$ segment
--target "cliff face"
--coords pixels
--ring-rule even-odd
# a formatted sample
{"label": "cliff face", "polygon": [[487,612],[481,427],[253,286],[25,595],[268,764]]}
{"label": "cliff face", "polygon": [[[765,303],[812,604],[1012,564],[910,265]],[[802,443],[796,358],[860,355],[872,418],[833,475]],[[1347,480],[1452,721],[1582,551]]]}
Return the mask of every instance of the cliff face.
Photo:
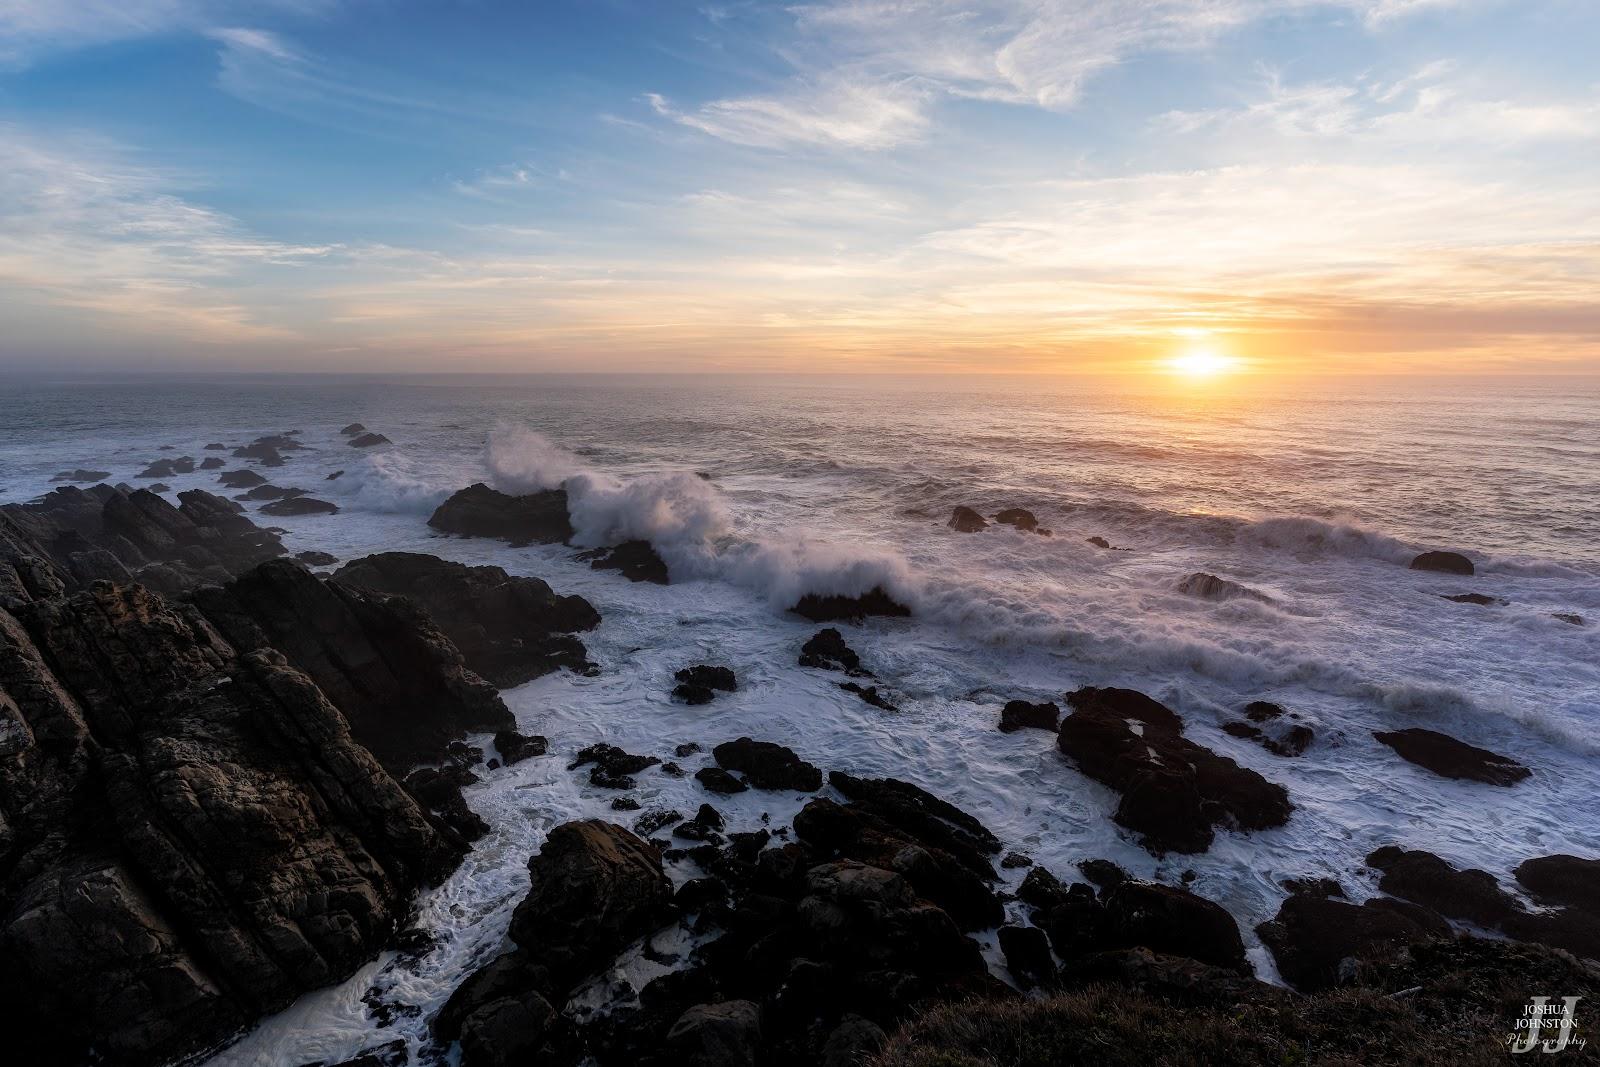
{"label": "cliff face", "polygon": [[[263,641],[228,642],[194,605],[173,603],[139,585],[96,582],[75,595],[51,595],[81,581],[62,575],[49,553],[28,552],[14,522],[7,574],[29,576],[10,585],[9,610],[0,607],[0,960],[0,1024],[17,1063],[81,1062],[91,1047],[109,1063],[152,1064],[212,1042],[313,987],[340,979],[383,946],[419,886],[442,877],[459,859],[462,845],[433,821],[352,735],[346,717],[308,675]],[[327,589],[335,601],[312,600],[312,613],[341,605],[363,623],[359,653],[410,666],[402,681],[422,684],[448,720],[467,719],[499,701],[452,657],[453,648],[403,611]]]}

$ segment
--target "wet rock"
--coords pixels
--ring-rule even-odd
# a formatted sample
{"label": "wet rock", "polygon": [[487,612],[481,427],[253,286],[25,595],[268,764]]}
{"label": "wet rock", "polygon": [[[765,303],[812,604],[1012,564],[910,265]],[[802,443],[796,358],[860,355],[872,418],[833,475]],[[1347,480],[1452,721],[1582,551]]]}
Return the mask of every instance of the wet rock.
{"label": "wet rock", "polygon": [[[1275,730],[1275,734],[1249,722],[1231,721],[1223,724],[1222,730],[1232,736],[1254,741],[1276,755],[1287,757],[1297,757],[1303,754],[1315,738],[1314,731],[1308,726],[1298,724]],[[1269,719],[1276,719],[1282,712],[1281,707]],[[1277,708],[1277,705],[1265,705],[1270,708]]]}
{"label": "wet rock", "polygon": [[1479,593],[1465,593],[1452,595],[1441,595],[1442,599],[1453,602],[1478,606],[1504,606],[1509,602],[1501,598]]}
{"label": "wet rock", "polygon": [[313,550],[298,553],[294,556],[295,560],[308,566],[317,567],[332,566],[338,562],[338,558],[330,553]]}
{"label": "wet rock", "polygon": [[1430,571],[1457,575],[1470,576],[1475,573],[1474,565],[1469,558],[1459,553],[1448,551],[1428,551],[1415,556],[1409,565],[1409,569]]}
{"label": "wet rock", "polygon": [[344,436],[354,436],[366,432],[366,427],[362,424],[358,422],[354,422],[340,429],[339,433]]}
{"label": "wet rock", "polygon": [[1582,616],[1574,613],[1552,613],[1552,617],[1558,620],[1572,625],[1581,626],[1585,625],[1585,621]]}
{"label": "wet rock", "polygon": [[478,1008],[461,1021],[459,1034],[463,1067],[519,1067],[523,1064],[542,1061],[541,1051],[557,1019],[556,1011],[546,999],[537,992],[532,990],[495,1000]]}
{"label": "wet rock", "polygon": [[1358,905],[1319,896],[1299,894],[1287,898],[1274,919],[1257,927],[1258,935],[1273,955],[1282,977],[1298,990],[1309,993],[1331,988],[1352,979],[1362,961],[1392,959],[1402,948],[1452,936],[1449,926],[1442,918],[1422,907],[1390,898],[1374,898]]}
{"label": "wet rock", "polygon": [[547,739],[539,735],[524,735],[513,729],[503,729],[496,732],[493,739],[494,745],[505,765],[510,766],[529,758],[543,756],[547,750]]}
{"label": "wet rock", "polygon": [[306,495],[306,490],[295,488],[284,488],[272,485],[266,484],[254,488],[245,493],[241,499],[253,501],[260,500],[273,500]]}
{"label": "wet rock", "polygon": [[159,493],[170,492],[172,487],[165,483],[157,482],[148,487],[149,491],[155,493]]}
{"label": "wet rock", "polygon": [[898,711],[898,707],[883,696],[877,686],[864,687],[854,682],[842,682],[839,687],[858,696],[863,702],[886,711]]}
{"label": "wet rock", "polygon": [[667,1047],[675,1062],[691,1067],[756,1067],[761,1039],[761,1019],[759,1005],[747,1000],[731,1000],[718,1003],[697,1005],[682,1014],[667,1033]]}
{"label": "wet rock", "polygon": [[1078,868],[1089,881],[1103,891],[1109,891],[1130,880],[1128,873],[1116,863],[1103,859],[1088,859],[1078,862]]}
{"label": "wet rock", "polygon": [[815,623],[838,620],[858,622],[868,616],[907,617],[912,613],[909,608],[897,602],[880,585],[859,596],[805,594],[790,610]]}
{"label": "wet rock", "polygon": [[205,445],[203,450],[210,451],[225,451],[230,447],[220,442],[213,442]]}
{"label": "wet rock", "polygon": [[713,750],[713,757],[724,768],[742,773],[749,785],[759,789],[810,792],[822,788],[822,773],[818,768],[800,758],[792,749],[776,744],[742,737],[736,740],[717,745]]}
{"label": "wet rock", "polygon": [[174,459],[163,459],[152,462],[145,469],[135,476],[139,478],[167,478],[182,474],[191,474],[195,469],[195,460],[188,456]]}
{"label": "wet rock", "polygon": [[145,587],[96,583],[76,596],[39,599],[0,615],[0,857],[0,959],[0,1014],[7,1024],[7,1056],[16,1063],[111,1062],[145,1064],[181,1059],[311,989],[339,981],[377,952],[405,913],[414,890],[452,868],[461,850],[350,735],[345,719],[308,678],[270,650],[240,654],[187,606],[171,604]]}
{"label": "wet rock", "polygon": [[1395,846],[1386,846],[1371,853],[1366,860],[1368,866],[1384,872],[1378,886],[1382,891],[1423,906],[1446,917],[1470,921],[1486,927],[1495,927],[1521,908],[1512,896],[1504,891],[1489,872],[1474,869],[1458,870],[1438,856],[1425,851],[1407,851]]}
{"label": "wet rock", "polygon": [[1245,830],[1266,829],[1284,824],[1292,810],[1286,790],[1232,761],[1182,737],[1183,724],[1174,712],[1145,695],[1132,690],[1087,688],[1068,695],[1073,711],[1060,725],[1058,747],[1083,773],[1119,791],[1123,796],[1113,819],[1141,835],[1144,846],[1154,852],[1203,852],[1211,845],[1215,825],[1233,825]]}
{"label": "wet rock", "polygon": [[352,436],[347,443],[350,447],[361,448],[369,448],[381,445],[392,444],[391,440],[381,433],[366,432]]}
{"label": "wet rock", "polygon": [[655,849],[621,826],[594,820],[563,824],[553,829],[537,855],[530,859],[531,889],[513,913],[509,934],[535,964],[547,969],[554,989],[565,992],[602,967],[631,942],[655,930],[668,916],[672,892]]}
{"label": "wet rock", "polygon": [[328,502],[306,496],[291,496],[265,505],[260,509],[263,514],[283,517],[288,516],[300,516],[316,514],[336,514],[339,510],[338,506]]}
{"label": "wet rock", "polygon": [[466,668],[458,650],[423,612],[404,598],[386,597],[333,581],[324,581],[292,562],[277,561],[252,569],[223,587],[201,588],[194,593],[195,603],[236,648],[276,648],[317,683],[349,721],[352,732],[390,768],[403,771],[418,762],[439,759],[448,743],[470,732],[513,728],[516,723],[490,684]]}
{"label": "wet rock", "polygon": [[1023,854],[1015,852],[1009,852],[1002,859],[1000,865],[1001,869],[1018,869],[1033,867],[1033,860]]}
{"label": "wet rock", "polygon": [[1188,596],[1219,602],[1237,599],[1246,599],[1262,602],[1272,602],[1270,597],[1244,585],[1203,572],[1197,572],[1182,579],[1176,587],[1178,592]]}
{"label": "wet rock", "polygon": [[265,466],[281,466],[284,462],[280,452],[280,443],[271,438],[262,438],[251,444],[233,449],[231,455],[235,458],[254,460]]}
{"label": "wet rock", "polygon": [[590,774],[590,783],[603,788],[622,789],[633,789],[637,783],[631,776],[661,762],[657,757],[630,754],[618,747],[605,743],[598,743],[579,750],[575,759],[568,767],[568,771],[593,764]]}
{"label": "wet rock", "polygon": [[633,827],[636,833],[647,838],[655,834],[664,828],[684,820],[684,816],[679,811],[668,809],[658,809],[646,812],[635,820]]}
{"label": "wet rock", "polygon": [[733,671],[726,667],[703,665],[696,665],[676,671],[675,678],[678,683],[673,692],[674,697],[691,705],[703,705],[714,699],[716,691],[733,692],[737,690],[737,681]]}
{"label": "wet rock", "polygon": [[335,582],[394,596],[402,596],[417,604],[454,643],[471,669],[501,688],[509,688],[564,667],[580,674],[592,671],[585,646],[574,634],[593,629],[600,621],[599,613],[582,597],[556,595],[547,583],[535,577],[511,576],[497,566],[467,566],[419,553],[387,552],[356,559],[334,573]]}
{"label": "wet rock", "polygon": [[333,1067],[407,1067],[409,1060],[409,1053],[406,1043],[403,1039],[397,1039],[366,1049],[353,1058],[331,1066]]}
{"label": "wet rock", "polygon": [[342,469],[332,472],[325,476],[325,481],[334,481],[342,477],[346,472]]}
{"label": "wet rock", "polygon": [[268,483],[266,479],[254,471],[246,469],[228,471],[218,476],[218,482],[226,488],[235,489],[245,489],[262,486]]}
{"label": "wet rock", "polygon": [[77,482],[92,483],[102,481],[110,476],[110,472],[79,468],[73,470],[59,472],[53,476],[52,481],[59,482]]}
{"label": "wet rock", "polygon": [[226,465],[224,460],[219,457],[205,457],[199,464],[198,469],[203,470],[215,470],[223,468]]}
{"label": "wet rock", "polygon": [[1346,895],[1344,890],[1337,880],[1326,877],[1285,878],[1281,884],[1292,894],[1301,894],[1319,897],[1331,897],[1343,899]]}
{"label": "wet rock", "polygon": [[1107,539],[1099,535],[1094,535],[1086,538],[1086,542],[1099,548],[1109,550],[1113,547]]}
{"label": "wet rock", "polygon": [[1539,902],[1549,905],[1561,905],[1600,912],[1600,859],[1589,859],[1563,854],[1533,858],[1523,862],[1514,871],[1516,879]]}
{"label": "wet rock", "polygon": [[1507,757],[1465,743],[1441,733],[1419,727],[1387,732],[1374,732],[1374,738],[1392,749],[1404,759],[1443,777],[1477,781],[1500,786],[1511,786],[1530,776],[1531,770]]}
{"label": "wet rock", "polygon": [[650,582],[662,585],[670,585],[668,568],[650,543],[644,540],[632,540],[616,546],[585,553],[583,558],[590,558],[592,569],[617,570],[632,582]]}
{"label": "wet rock", "polygon": [[1106,895],[1105,910],[1108,920],[1105,946],[1115,948],[1147,947],[1155,952],[1186,957],[1214,966],[1249,974],[1242,939],[1233,917],[1222,907],[1185,889],[1131,880],[1116,886]]}
{"label": "wet rock", "polygon": [[748,787],[740,778],[719,767],[706,767],[696,771],[695,778],[703,787],[712,792],[725,795],[731,795],[746,791]]}
{"label": "wet rock", "polygon": [[947,525],[956,531],[965,533],[978,532],[987,528],[988,522],[974,509],[964,506],[956,506],[953,511]]}
{"label": "wet rock", "polygon": [[1021,508],[1011,508],[1000,511],[994,518],[997,523],[1013,526],[1023,531],[1041,533],[1048,535],[1049,531],[1041,529],[1037,518],[1031,511]]}
{"label": "wet rock", "polygon": [[513,496],[501,493],[481,483],[476,483],[450,496],[430,517],[428,525],[443,532],[466,536],[502,539],[517,545],[532,543],[563,543],[573,536],[565,490],[549,490],[523,496]]}
{"label": "wet rock", "polygon": [[1025,990],[1041,986],[1050,987],[1056,984],[1057,970],[1046,934],[1037,927],[1001,926],[997,933],[999,945],[1008,969],[1019,986]]}
{"label": "wet rock", "polygon": [[700,745],[695,742],[688,742],[677,745],[674,750],[674,755],[679,758],[685,758],[700,752],[702,750]]}
{"label": "wet rock", "polygon": [[612,810],[619,811],[639,811],[642,805],[635,798],[624,796],[620,796],[612,799],[610,806]]}
{"label": "wet rock", "polygon": [[863,670],[859,657],[845,642],[840,631],[831,627],[819,631],[803,645],[798,665],[807,667],[840,671],[853,675],[862,676],[868,674]]}
{"label": "wet rock", "polygon": [[465,841],[476,841],[489,832],[489,825],[482,817],[473,812],[462,794],[462,788],[480,781],[476,775],[460,765],[448,764],[439,768],[419,768],[407,776],[404,782],[405,788]]}
{"label": "wet rock", "polygon": [[1060,715],[1060,707],[1052,702],[1035,704],[1020,700],[1008,701],[1002,710],[999,728],[1002,732],[1010,733],[1026,728],[1039,729],[1053,732],[1057,729]]}

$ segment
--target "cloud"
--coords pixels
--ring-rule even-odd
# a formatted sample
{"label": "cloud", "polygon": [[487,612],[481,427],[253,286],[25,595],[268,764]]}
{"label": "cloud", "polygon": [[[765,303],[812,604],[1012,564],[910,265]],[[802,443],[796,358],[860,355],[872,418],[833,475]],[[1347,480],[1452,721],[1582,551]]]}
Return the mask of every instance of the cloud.
{"label": "cloud", "polygon": [[923,108],[928,93],[909,80],[874,79],[835,75],[818,84],[799,85],[782,97],[755,96],[717,100],[685,114],[657,93],[646,96],[655,113],[683,125],[735,144],[772,148],[800,145],[864,149],[883,149],[908,142],[920,134],[928,120]]}
{"label": "cloud", "polygon": [[9,63],[24,63],[39,54],[165,33],[202,31],[246,15],[256,19],[269,15],[316,15],[331,9],[340,0],[0,0],[0,59]]}

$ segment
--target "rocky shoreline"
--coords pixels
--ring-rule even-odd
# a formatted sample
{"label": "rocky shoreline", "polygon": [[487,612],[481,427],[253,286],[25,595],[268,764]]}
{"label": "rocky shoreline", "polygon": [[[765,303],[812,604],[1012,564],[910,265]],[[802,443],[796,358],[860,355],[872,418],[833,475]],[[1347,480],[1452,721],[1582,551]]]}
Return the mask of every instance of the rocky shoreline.
{"label": "rocky shoreline", "polygon": [[[1076,871],[1043,869],[968,813],[906,780],[855,776],[777,738],[708,737],[659,756],[593,745],[568,770],[615,794],[614,818],[557,825],[529,862],[531,887],[512,917],[507,951],[467,978],[431,1022],[436,1059],[458,1044],[464,1067],[532,1062],[667,1065],[1183,1062],[1182,1042],[1224,1041],[1241,1062],[1468,1062],[1497,1052],[1529,996],[1600,993],[1600,860],[1553,854],[1504,873],[1456,869],[1433,854],[1386,845],[1367,857],[1383,894],[1357,903],[1329,879],[1298,880],[1259,936],[1287,988],[1257,980],[1235,917],[1185,886],[1138,881],[1107,861],[1084,855]],[[522,736],[497,691],[556,670],[598,672],[579,636],[601,623],[594,607],[539,580],[415,553],[379,552],[318,576],[231,500],[193,489],[175,506],[155,491],[63,485],[35,504],[0,506],[0,954],[0,1015],[19,1063],[160,1065],[209,1049],[308,990],[341,980],[405,933],[415,895],[451,872],[484,828],[460,790],[500,764],[547,757],[545,739]],[[1185,737],[1182,716],[1140,691],[1100,688],[1005,704],[996,732],[1053,731],[1060,761],[1116,792],[1115,820],[1152,854],[1201,854],[1221,836],[1267,830],[1296,817],[1291,790]],[[559,544],[573,537],[563,490],[516,497],[474,484],[439,507],[429,525],[449,535]],[[1536,770],[1433,730],[1411,729],[1375,735],[1399,758],[1477,789],[1513,789]],[[1315,758],[1317,738],[1292,710],[1256,701],[1227,730],[1284,759]],[[791,610],[816,623],[910,614],[881,586],[858,596],[805,594]],[[1363,1007],[1401,996],[1454,1026],[1420,1057],[1392,1011],[1362,1039]],[[643,809],[632,797],[643,775],[687,776],[690,761],[704,801],[695,815]],[[1157,1050],[1072,1044],[1120,1004],[1145,1015]],[[807,667],[873,681],[839,629],[828,626],[792,652]],[[671,570],[649,542],[626,541],[591,557],[623,580],[669,583]],[[804,798],[791,822],[737,823],[717,803],[747,791]],[[702,705],[739,686],[728,668],[697,664],[677,672],[677,700]],[[1252,599],[1263,595],[1203,572],[1179,587],[1189,597]],[[298,446],[290,434],[234,449],[235,457],[273,467]],[[1268,1042],[1226,1030],[1246,1011],[1284,1020]],[[1466,557],[1429,552],[1411,566],[1470,577]],[[885,686],[840,682],[885,716],[897,712]],[[378,1043],[352,1067],[406,1063],[407,1050]],[[994,524],[1048,536],[1030,511],[1006,509]],[[1077,1058],[1050,1060],[1024,1036],[1049,1032]],[[984,516],[959,508],[952,529],[996,535]],[[222,484],[251,491],[266,482],[245,469]],[[641,958],[661,973],[637,984],[626,973]],[[351,425],[353,447],[382,446],[363,426]],[[1028,869],[1013,894],[999,871]],[[467,741],[492,733],[493,757]]]}

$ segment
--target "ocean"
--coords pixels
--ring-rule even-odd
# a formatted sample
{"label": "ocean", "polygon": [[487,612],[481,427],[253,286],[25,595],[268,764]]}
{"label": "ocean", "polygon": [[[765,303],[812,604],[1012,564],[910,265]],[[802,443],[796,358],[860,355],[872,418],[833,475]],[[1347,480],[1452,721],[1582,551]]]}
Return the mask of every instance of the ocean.
{"label": "ocean", "polygon": [[[262,1067],[338,1061],[397,1038],[423,1063],[427,1019],[464,976],[500,951],[511,910],[527,889],[526,862],[552,826],[578,817],[632,819],[566,761],[598,739],[669,759],[675,745],[751,737],[783,743],[825,769],[910,780],[976,814],[1011,848],[1068,878],[1079,859],[1110,858],[1138,876],[1190,884],[1237,918],[1260,976],[1276,975],[1252,928],[1278,911],[1284,877],[1334,876],[1356,900],[1376,892],[1362,857],[1386,843],[1421,849],[1501,877],[1530,856],[1600,849],[1600,472],[1600,384],[1592,379],[1106,381],[1068,378],[583,376],[364,378],[141,379],[118,383],[10,381],[0,440],[0,502],[26,501],[52,489],[56,473],[85,467],[133,484],[147,463],[294,429],[307,447],[264,475],[340,506],[339,514],[256,521],[285,528],[289,551],[326,550],[345,560],[384,549],[419,551],[537,576],[592,601],[605,619],[586,639],[598,676],[552,675],[503,693],[524,732],[549,736],[552,756],[487,773],[466,797],[493,828],[458,871],[419,902],[418,923],[435,941],[421,952],[385,954],[342,985],[312,993],[210,1058],[211,1064]],[[1181,713],[1188,737],[1286,786],[1296,810],[1285,827],[1247,835],[1224,831],[1205,855],[1154,858],[1110,821],[1118,796],[1068,765],[1044,731],[998,732],[999,709],[1008,699],[1055,700],[1085,684],[1139,688]],[[425,519],[450,493],[478,480],[513,493],[566,484],[578,533],[573,546],[513,546],[435,535]],[[881,584],[914,614],[841,628],[900,710],[871,707],[795,658],[815,626],[785,611],[805,592],[857,594]],[[1509,790],[1443,779],[1402,761],[1370,733],[1424,725],[1518,759],[1535,773]],[[1304,757],[1283,758],[1221,729],[1254,699],[1283,704],[1317,735]],[[648,538],[670,566],[672,585],[635,584],[577,559],[579,548]],[[672,701],[673,671],[698,662],[732,666],[741,689],[699,708]],[[734,829],[786,825],[804,797],[744,794],[715,800]],[[954,506],[1031,509],[1052,537],[999,526],[966,535],[946,526]],[[707,796],[693,780],[650,776],[637,794],[643,805],[692,812]],[[1179,581],[1203,570],[1264,594],[1213,602],[1182,594]],[[1419,550],[1464,551],[1479,569],[1470,579],[1406,569]],[[358,451],[337,431],[355,420],[394,443]],[[214,470],[160,480],[219,492]],[[637,982],[663,965],[636,957],[624,967]],[[1443,599],[1471,591],[1504,600],[1486,607]]]}

